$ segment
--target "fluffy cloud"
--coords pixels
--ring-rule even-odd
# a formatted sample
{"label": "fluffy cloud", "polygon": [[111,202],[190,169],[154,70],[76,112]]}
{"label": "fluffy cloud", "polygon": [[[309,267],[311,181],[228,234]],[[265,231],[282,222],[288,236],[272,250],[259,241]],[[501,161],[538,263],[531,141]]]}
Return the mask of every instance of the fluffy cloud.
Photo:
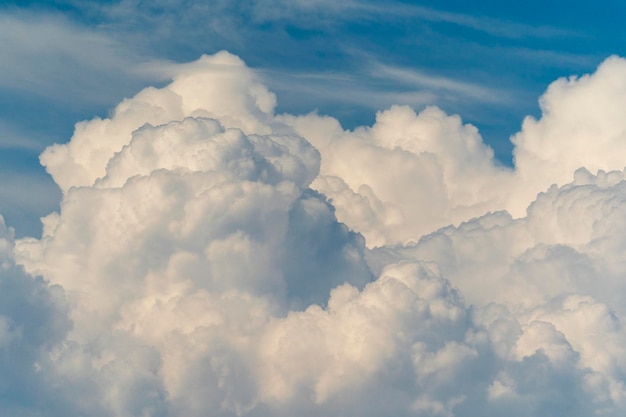
{"label": "fluffy cloud", "polygon": [[573,172],[582,166],[593,172],[600,170],[608,171],[624,169],[623,155],[625,148],[626,123],[621,116],[621,106],[626,90],[626,61],[618,57],[610,57],[600,65],[595,73],[579,77],[562,78],[551,84],[539,101],[542,111],[542,117],[538,120],[528,116],[524,121],[522,131],[512,138],[515,145],[514,155],[519,174],[525,178],[532,178],[544,187],[550,186],[550,182],[561,184],[569,182]]}
{"label": "fluffy cloud", "polygon": [[[494,164],[492,150],[483,144],[475,127],[463,124],[458,116],[449,116],[436,107],[428,107],[418,115],[410,108],[397,106],[378,114],[376,124],[370,128],[363,127],[351,132],[343,131],[336,120],[312,115],[304,117],[282,116],[281,120],[292,126],[323,153],[320,176],[313,186],[331,198],[337,208],[338,218],[365,236],[370,246],[408,242],[441,227],[483,214],[493,207],[502,207],[507,201],[507,196],[501,192],[501,188],[510,186],[512,172]],[[394,169],[371,169],[378,166]]]}
{"label": "fluffy cloud", "polygon": [[88,186],[104,175],[107,163],[130,139],[131,133],[145,124],[159,125],[190,116],[216,118],[226,127],[237,127],[247,132],[269,133],[269,129],[262,126],[275,106],[275,96],[256,80],[253,73],[236,56],[223,52],[210,57],[205,55],[197,61],[181,68],[174,82],[162,89],[150,88],[145,89],[131,99],[125,100],[116,107],[111,118],[94,120],[78,123],[71,141],[67,144],[50,146],[41,156],[41,162],[64,192],[73,186]]}
{"label": "fluffy cloud", "polygon": [[[557,80],[539,100],[544,115],[538,120],[527,117],[521,131],[513,136],[515,163],[513,170],[498,165],[493,159],[493,151],[484,145],[478,132],[472,125],[464,125],[458,116],[449,116],[436,107],[428,107],[418,114],[408,107],[395,106],[378,114],[374,126],[344,131],[335,119],[312,114],[306,117],[280,116],[280,120],[291,126],[322,152],[321,173],[313,186],[332,199],[337,209],[338,218],[365,236],[370,247],[416,241],[423,235],[450,224],[456,224],[491,211],[506,210],[516,217],[523,217],[528,206],[538,194],[554,184],[563,185],[571,181],[576,170],[583,167],[592,172],[622,170],[626,127],[620,113],[626,90],[626,60],[612,56],[604,62],[594,74]],[[394,168],[370,169],[377,166]]]}
{"label": "fluffy cloud", "polygon": [[[579,388],[601,409],[614,410],[624,406],[624,362],[626,355],[623,324],[624,310],[622,301],[626,293],[621,278],[626,272],[623,262],[624,206],[624,191],[623,172],[600,173],[595,177],[585,170],[579,170],[575,181],[562,187],[553,186],[532,203],[525,218],[515,220],[505,213],[490,214],[463,224],[459,228],[450,227],[424,237],[419,243],[396,250],[395,255],[436,263],[450,282],[464,294],[467,302],[477,307],[480,320],[496,338],[498,353],[510,360],[523,362],[540,353],[554,367],[562,369],[570,380],[578,380]],[[500,382],[493,393],[519,394],[512,388],[515,384]],[[594,414],[588,408],[582,415]]]}
{"label": "fluffy cloud", "polygon": [[[95,380],[94,395],[101,397],[111,415],[205,415],[208,408],[219,414],[244,413],[259,404],[259,362],[254,360],[263,333],[270,320],[313,304],[326,305],[331,288],[348,283],[359,289],[373,278],[364,260],[364,239],[336,221],[332,206],[319,194],[307,188],[319,170],[320,153],[302,138],[291,135],[247,133],[244,131],[269,132],[254,116],[267,114],[273,104],[273,96],[219,65],[232,65],[244,75],[252,76],[238,59],[225,53],[204,60],[197,65],[217,66],[217,75],[195,69],[201,76],[195,79],[185,71],[173,84],[163,90],[149,89],[123,104],[111,119],[85,122],[68,145],[55,146],[41,158],[65,192],[60,212],[45,217],[43,239],[22,239],[15,253],[21,264],[32,274],[39,274],[64,288],[72,306],[73,328],[68,338],[73,344],[60,352],[58,365],[65,378]],[[201,93],[183,101],[177,93],[199,83],[208,80]],[[182,119],[155,126],[144,124],[143,114]],[[159,100],[172,105],[160,112]],[[80,367],[65,363],[79,357]],[[233,98],[231,108],[222,96]],[[207,105],[197,102],[206,94]],[[90,146],[103,141],[103,146],[95,149]]]}
{"label": "fluffy cloud", "polygon": [[[555,82],[542,99],[543,118],[527,121],[516,137],[516,167],[499,167],[475,128],[431,106],[418,114],[404,106],[380,112],[374,125],[345,132],[334,118],[317,116],[274,115],[275,98],[238,57],[222,52],[181,67],[171,85],[147,89],[121,103],[109,118],[80,122],[70,142],[48,148],[40,159],[64,193],[60,211],[44,217],[42,237],[13,240],[9,230],[0,228],[6,301],[0,311],[0,348],[19,359],[0,363],[9,400],[0,403],[12,415],[51,415],[144,416],[311,416],[324,415],[467,416],[622,415],[626,407],[626,359],[623,297],[626,186],[618,155],[608,154],[621,141],[618,114],[594,112],[580,104],[597,98],[609,108],[622,99],[623,60],[611,57],[591,76]],[[589,129],[574,138],[573,119]],[[53,407],[37,406],[54,397]]]}

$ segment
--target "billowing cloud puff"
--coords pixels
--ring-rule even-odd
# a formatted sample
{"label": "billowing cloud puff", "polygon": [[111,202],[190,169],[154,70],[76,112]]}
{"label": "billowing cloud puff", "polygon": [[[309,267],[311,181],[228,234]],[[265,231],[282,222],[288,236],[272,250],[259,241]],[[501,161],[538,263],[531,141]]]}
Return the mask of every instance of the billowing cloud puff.
{"label": "billowing cloud puff", "polygon": [[[438,108],[428,107],[418,115],[409,107],[393,107],[378,114],[376,124],[370,128],[359,128],[352,132],[343,131],[335,119],[311,115],[304,117],[282,116],[283,120],[317,147],[322,154],[321,173],[313,186],[331,198],[336,206],[339,219],[365,235],[369,246],[410,242],[417,239],[423,234],[447,225],[481,215],[493,207],[502,207],[508,200],[500,188],[509,186],[512,175],[510,170],[494,165],[492,150],[483,144],[475,127],[463,124],[458,116],[448,116]],[[379,166],[387,169],[371,169]]]}
{"label": "billowing cloud puff", "polygon": [[[9,231],[0,227],[5,301],[0,309],[0,347],[19,359],[1,363],[7,395],[0,406],[11,415],[180,416],[471,416],[622,415],[626,409],[625,288],[626,182],[618,151],[621,135],[619,113],[590,112],[588,99],[610,106],[622,100],[623,59],[609,58],[594,75],[555,82],[541,100],[544,114],[540,120],[528,119],[515,139],[516,167],[500,167],[474,127],[431,106],[418,113],[408,107],[394,107],[378,114],[376,124],[346,132],[332,117],[274,115],[275,99],[238,57],[222,52],[181,67],[170,86],[147,89],[117,106],[110,118],[80,122],[70,142],[48,148],[40,159],[64,193],[60,211],[44,217],[42,237],[13,240]],[[573,119],[586,129],[569,126]]]}
{"label": "billowing cloud puff", "polygon": [[416,241],[423,235],[450,224],[456,224],[491,211],[506,210],[515,217],[522,217],[535,196],[554,184],[563,185],[571,181],[575,171],[582,166],[592,172],[624,169],[624,149],[626,126],[621,111],[626,94],[626,60],[614,57],[606,60],[594,74],[578,78],[560,79],[551,85],[539,101],[543,112],[541,119],[526,118],[521,131],[513,136],[515,165],[513,170],[501,166],[493,161],[493,151],[484,145],[478,131],[472,125],[464,125],[458,116],[449,116],[436,107],[428,107],[418,114],[408,107],[396,106],[379,113],[373,126],[344,131],[335,119],[312,114],[305,117],[281,116],[280,120],[291,126],[322,152],[321,172],[313,187],[331,198],[337,209],[338,218],[365,236],[370,247]]}
{"label": "billowing cloud puff", "polygon": [[583,166],[592,172],[601,171],[623,170],[626,147],[626,122],[623,117],[623,104],[626,93],[626,60],[618,57],[610,57],[602,63],[594,74],[560,79],[551,84],[539,101],[543,116],[538,120],[528,116],[524,121],[521,132],[513,137],[515,162],[520,176],[535,181],[545,188],[554,183],[561,185],[571,181],[572,172]]}
{"label": "billowing cloud puff", "polygon": [[[196,116],[156,126],[144,125],[135,131],[109,157],[101,177],[93,179],[92,185],[68,187],[60,211],[44,219],[43,239],[22,239],[15,253],[20,262],[30,273],[41,275],[63,287],[72,306],[73,327],[69,338],[74,344],[61,352],[58,363],[65,377],[98,381],[93,395],[104,397],[112,415],[172,414],[177,415],[205,415],[207,409],[240,414],[257,405],[259,396],[258,365],[253,358],[269,320],[313,304],[326,305],[331,288],[349,284],[360,289],[374,278],[364,260],[364,239],[335,220],[333,208],[323,196],[307,188],[319,171],[319,152],[298,136],[245,134],[241,129],[227,128],[215,119]],[[74,165],[58,165],[58,176],[75,179]],[[99,125],[104,123],[115,129],[127,121],[113,119],[90,122]],[[79,132],[65,149],[89,140]],[[82,358],[79,370],[64,363]]]}
{"label": "billowing cloud puff", "polygon": [[128,143],[131,133],[145,124],[159,125],[190,116],[218,118],[224,126],[239,128],[247,132],[269,133],[268,129],[263,127],[263,122],[275,107],[275,96],[256,80],[253,72],[247,68],[239,58],[224,51],[212,56],[204,56],[196,62],[181,66],[174,82],[162,89],[150,88],[145,89],[131,99],[125,100],[114,109],[111,118],[93,120],[77,124],[72,140],[68,144],[50,146],[41,156],[41,162],[62,190],[66,191],[73,186],[88,186],[105,174],[105,168],[112,156]]}
{"label": "billowing cloud puff", "polygon": [[[401,257],[436,263],[450,282],[464,294],[467,302],[477,307],[481,322],[500,340],[497,345],[501,355],[520,361],[539,352],[555,366],[580,373],[567,378],[579,378],[580,388],[605,407],[624,407],[625,393],[623,377],[626,363],[623,302],[626,292],[622,278],[626,272],[623,260],[626,247],[623,242],[626,190],[622,172],[599,173],[596,177],[585,170],[579,170],[574,182],[559,188],[554,186],[530,205],[527,217],[515,220],[505,213],[495,213],[464,223],[459,228],[449,227],[424,237],[416,244],[378,255],[389,257],[391,253]],[[505,384],[510,394],[515,394],[514,386]]]}

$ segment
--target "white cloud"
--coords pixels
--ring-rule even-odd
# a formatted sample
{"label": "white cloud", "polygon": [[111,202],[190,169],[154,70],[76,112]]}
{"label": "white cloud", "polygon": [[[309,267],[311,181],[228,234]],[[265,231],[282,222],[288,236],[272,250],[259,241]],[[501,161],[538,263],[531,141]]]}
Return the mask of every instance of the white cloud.
{"label": "white cloud", "polygon": [[[418,239],[421,235],[443,226],[479,215],[494,207],[503,207],[508,197],[498,189],[512,182],[513,174],[510,170],[496,166],[493,160],[493,151],[483,144],[479,134],[473,126],[463,125],[459,116],[448,116],[438,108],[429,107],[418,115],[410,108],[395,106],[388,110],[377,114],[377,123],[371,128],[359,128],[352,132],[343,131],[336,120],[312,115],[302,117],[282,116],[281,120],[292,126],[322,152],[321,174],[313,186],[332,199],[338,211],[338,218],[365,236],[370,246],[406,242]],[[370,169],[375,166],[394,167],[390,169]]]}
{"label": "white cloud", "polygon": [[[0,315],[0,350],[25,339],[25,360],[7,366],[7,381],[34,381],[37,390],[20,392],[21,403],[0,403],[8,413],[37,413],[37,398],[59,397],[48,415],[91,414],[106,416],[191,416],[386,415],[467,416],[622,415],[626,409],[623,286],[626,189],[620,158],[609,153],[621,145],[620,114],[613,109],[622,98],[623,60],[612,57],[593,75],[553,84],[542,99],[544,114],[539,121],[528,120],[516,138],[516,169],[499,168],[476,129],[432,106],[417,114],[406,106],[379,112],[375,125],[345,132],[333,117],[274,115],[276,99],[238,57],[222,52],[177,69],[173,82],[162,88],[148,88],[119,104],[109,118],[81,122],[69,143],[50,147],[40,158],[64,193],[60,211],[44,218],[43,238],[14,239],[1,229],[0,252],[8,277],[19,276],[26,290],[8,287]],[[29,273],[48,280],[32,279],[15,268],[13,259]],[[580,166],[607,170],[593,174]]]}
{"label": "white cloud", "polygon": [[[16,254],[26,269],[64,287],[73,308],[71,315],[74,325],[66,347],[57,357],[58,372],[75,383],[91,379],[102,402],[113,415],[135,415],[170,412],[176,415],[205,415],[208,408],[221,413],[242,413],[259,405],[259,365],[254,356],[268,322],[314,303],[326,304],[330,289],[346,282],[361,288],[373,278],[363,259],[363,239],[335,220],[331,206],[320,195],[306,189],[319,170],[319,153],[302,138],[291,135],[275,135],[261,119],[269,119],[274,97],[263,88],[237,58],[223,52],[182,70],[175,82],[161,90],[149,89],[119,105],[111,119],[84,122],[68,145],[57,145],[42,158],[65,192],[60,213],[46,217],[43,239],[21,239]],[[79,357],[82,366],[69,366]],[[143,125],[150,120],[159,126]]]}
{"label": "white cloud", "polygon": [[[551,365],[568,373],[576,372],[567,377],[577,381],[581,390],[602,408],[619,411],[624,405],[623,369],[626,352],[622,347],[625,288],[619,277],[624,274],[623,253],[623,218],[624,185],[622,172],[592,176],[586,172],[580,172],[578,181],[560,188],[554,187],[538,197],[529,209],[527,217],[517,220],[501,214],[490,214],[462,225],[458,228],[447,228],[425,237],[418,243],[400,250],[398,256],[436,263],[453,285],[459,289],[469,303],[479,308],[479,321],[487,326],[499,355],[521,365],[539,353],[547,358]],[[492,388],[494,398],[518,395],[513,382],[497,382]],[[599,412],[586,409],[584,415]]]}
{"label": "white cloud", "polygon": [[[211,57],[205,56],[195,63],[180,67],[176,81],[164,89],[146,88],[133,98],[122,101],[115,109],[111,118],[80,123],[76,125],[73,140],[67,144],[50,146],[41,156],[41,162],[64,192],[72,186],[92,185],[96,179],[104,175],[106,166],[113,155],[126,145],[132,132],[147,123],[158,125],[189,116],[218,117],[225,126],[241,128],[249,132],[267,133],[270,129],[262,127],[264,120],[274,108],[275,97],[256,81],[252,72],[246,68],[240,59],[227,53],[219,53]],[[198,73],[196,77],[190,74]]]}
{"label": "white cloud", "polygon": [[[624,100],[625,60],[614,57],[605,61],[593,75],[555,81],[540,100],[544,115],[538,120],[528,117],[521,131],[513,137],[515,162],[514,171],[501,167],[494,161],[492,150],[484,145],[478,132],[472,125],[463,125],[458,116],[449,116],[433,106],[417,114],[410,108],[396,106],[377,114],[377,122],[370,128],[358,128],[353,131],[343,131],[336,120],[312,114],[304,117],[282,116],[281,120],[313,143],[322,153],[321,174],[313,186],[330,197],[337,209],[339,219],[366,236],[369,246],[409,242],[450,223],[455,224],[490,211],[506,210],[516,217],[524,216],[526,209],[538,193],[548,189],[554,183],[562,185],[571,181],[577,168],[583,167],[593,172],[623,170],[624,123],[620,114],[620,103]],[[370,169],[371,165],[393,167],[382,171]]]}
{"label": "white cloud", "polygon": [[609,171],[623,168],[624,139],[626,132],[625,122],[621,116],[621,107],[626,91],[626,60],[613,56],[602,63],[594,74],[560,79],[551,84],[540,100],[543,116],[538,120],[528,116],[525,120],[521,131],[512,138],[516,146],[514,156],[520,175],[525,178],[535,177],[535,181],[541,181],[543,187],[549,186],[548,181],[563,184],[570,181],[575,170],[583,166],[592,172],[599,170]]}

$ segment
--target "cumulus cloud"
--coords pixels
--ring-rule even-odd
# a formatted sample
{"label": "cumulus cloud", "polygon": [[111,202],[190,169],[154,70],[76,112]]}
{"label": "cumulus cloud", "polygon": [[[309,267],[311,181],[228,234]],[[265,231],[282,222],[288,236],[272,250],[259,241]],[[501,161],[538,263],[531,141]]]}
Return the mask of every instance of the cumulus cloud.
{"label": "cumulus cloud", "polygon": [[[376,124],[345,132],[335,119],[312,114],[304,118],[285,115],[279,117],[317,147],[322,154],[321,172],[313,186],[330,197],[336,206],[339,219],[365,235],[370,246],[407,243],[448,224],[455,224],[490,211],[506,210],[516,217],[523,217],[528,206],[538,194],[554,184],[563,185],[571,181],[576,170],[583,167],[593,172],[621,170],[625,127],[620,112],[624,96],[625,60],[613,57],[606,60],[594,74],[557,80],[539,100],[544,113],[539,120],[527,117],[521,131],[513,136],[515,165],[513,170],[500,166],[494,161],[492,150],[484,144],[476,128],[461,121],[460,117],[447,115],[437,107],[428,107],[418,114],[410,107],[396,106],[378,113]],[[380,170],[370,169],[371,165],[394,168]]]}
{"label": "cumulus cloud", "polygon": [[[421,235],[454,222],[480,215],[492,207],[501,207],[506,201],[507,196],[500,193],[499,187],[507,185],[512,176],[510,170],[494,165],[492,150],[483,144],[476,128],[463,124],[458,116],[449,116],[436,107],[428,107],[418,115],[410,107],[396,106],[377,115],[375,126],[358,128],[353,131],[344,131],[336,120],[312,115],[304,117],[282,116],[281,120],[292,126],[320,150],[322,157],[320,176],[313,186],[332,199],[337,208],[339,219],[365,235],[370,246],[399,243],[418,239]],[[374,166],[394,167],[392,169],[370,169]]]}
{"label": "cumulus cloud", "polygon": [[[499,354],[516,362],[540,354],[554,366],[567,373],[570,380],[576,380],[580,390],[602,409],[615,410],[624,407],[623,365],[626,353],[622,347],[624,310],[622,301],[624,296],[623,273],[623,206],[624,193],[623,172],[600,173],[595,177],[585,170],[579,170],[574,182],[561,187],[552,187],[531,204],[526,217],[515,220],[505,213],[495,213],[464,223],[459,228],[449,227],[424,237],[418,243],[398,249],[395,255],[435,263],[441,267],[443,275],[464,295],[467,302],[478,307],[480,319],[497,339]],[[511,395],[507,390],[516,384],[500,382],[493,390]],[[582,415],[594,414],[594,409],[587,409]],[[552,389],[558,389],[562,386],[556,380]]]}
{"label": "cumulus cloud", "polygon": [[269,133],[269,128],[263,128],[263,121],[275,106],[275,96],[259,83],[254,81],[254,75],[238,57],[225,53],[219,53],[211,57],[205,56],[196,62],[180,69],[175,81],[164,89],[146,88],[131,99],[127,99],[118,105],[110,118],[94,120],[77,124],[72,141],[66,144],[50,146],[41,156],[41,162],[64,192],[73,186],[93,185],[94,181],[104,175],[106,166],[111,158],[129,141],[131,133],[145,124],[159,125],[189,116],[218,118],[226,127],[236,127],[250,132]]}
{"label": "cumulus cloud", "polygon": [[[320,415],[469,416],[622,415],[626,407],[626,359],[623,296],[626,182],[619,156],[621,118],[615,106],[623,96],[624,61],[611,57],[592,75],[554,82],[541,100],[544,113],[539,120],[528,119],[515,138],[515,167],[500,167],[475,128],[433,106],[418,112],[398,105],[378,114],[375,125],[346,132],[333,117],[275,115],[276,98],[238,57],[222,52],[178,68],[171,85],[146,89],[119,104],[109,118],[79,122],[69,143],[52,145],[40,159],[63,193],[60,210],[43,218],[42,238],[13,239],[9,229],[0,228],[3,267],[0,318],[0,347],[19,359],[0,363],[8,400],[0,403],[11,415],[182,416],[315,416]],[[588,103],[599,103],[611,110],[603,112]],[[50,408],[38,406],[54,398]]]}
{"label": "cumulus cloud", "polygon": [[548,181],[563,184],[570,181],[575,170],[583,166],[593,172],[600,170],[609,171],[623,169],[624,140],[626,129],[621,113],[621,103],[626,92],[626,62],[620,57],[610,57],[601,64],[595,73],[578,77],[562,78],[551,84],[539,101],[542,111],[542,117],[538,120],[528,116],[524,121],[521,131],[512,138],[515,145],[514,158],[520,174],[525,178],[532,178],[540,182],[543,187],[549,186]]}

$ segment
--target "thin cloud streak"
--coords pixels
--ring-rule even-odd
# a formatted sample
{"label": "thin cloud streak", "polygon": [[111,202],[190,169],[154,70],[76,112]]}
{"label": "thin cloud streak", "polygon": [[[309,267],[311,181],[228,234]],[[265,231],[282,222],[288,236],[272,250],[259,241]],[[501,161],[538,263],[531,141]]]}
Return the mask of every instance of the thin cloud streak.
{"label": "thin cloud streak", "polygon": [[428,90],[441,91],[455,94],[455,96],[485,102],[508,102],[510,98],[500,92],[486,87],[471,83],[457,80],[445,77],[428,75],[416,69],[410,69],[377,63],[373,63],[370,72],[373,77],[382,78],[395,81],[398,81],[407,86],[416,86]]}
{"label": "thin cloud streak", "polygon": [[[460,13],[448,12],[429,7],[412,4],[405,4],[397,2],[375,2],[354,0],[345,2],[337,2],[325,0],[318,0],[306,2],[258,1],[255,10],[258,18],[265,20],[292,20],[301,18],[304,12],[308,16],[314,11],[320,16],[324,16],[323,23],[328,24],[328,18],[332,16],[339,21],[355,21],[363,19],[374,19],[378,20],[382,17],[393,18],[417,18],[423,21],[433,23],[448,23],[485,33],[494,36],[512,39],[533,38],[576,37],[585,37],[580,32],[552,26],[541,25],[537,26],[483,16],[476,16]],[[276,3],[283,3],[284,7],[276,7]]]}
{"label": "thin cloud streak", "polygon": [[391,19],[409,18],[431,23],[447,23],[495,36],[510,39],[536,38],[541,39],[564,38],[580,38],[585,36],[581,31],[546,25],[533,25],[481,15],[472,15],[447,11],[415,4],[406,4],[395,1],[381,2],[358,0],[349,0],[340,2],[329,0],[294,1],[276,0],[256,0],[247,5],[232,6],[227,2],[215,1],[208,5],[204,2],[178,0],[154,2],[147,2],[140,0],[124,0],[116,4],[95,5],[89,2],[78,2],[75,6],[91,16],[105,16],[112,21],[127,21],[131,19],[136,22],[138,9],[142,11],[141,19],[145,22],[167,21],[170,25],[174,23],[173,14],[194,18],[210,11],[220,11],[210,16],[220,15],[220,19],[210,18],[207,23],[215,33],[231,36],[238,36],[236,21],[238,17],[247,16],[257,22],[269,22],[290,21],[304,27],[331,27],[342,22],[351,21]]}
{"label": "thin cloud streak", "polygon": [[141,84],[166,78],[142,69],[149,60],[107,34],[81,27],[62,17],[28,13],[0,14],[0,39],[4,39],[4,45],[0,52],[0,87],[12,91],[21,91],[56,100],[69,100],[78,99],[84,102],[107,104],[119,97],[112,97],[112,92],[116,90],[121,91],[133,84]]}
{"label": "thin cloud streak", "polygon": [[8,121],[0,118],[0,149],[21,149],[39,152],[43,150],[42,144],[30,137],[27,133],[23,132]]}
{"label": "thin cloud streak", "polygon": [[426,21],[436,23],[440,22],[453,24],[486,33],[494,36],[514,39],[518,39],[530,37],[535,38],[574,37],[579,37],[583,36],[578,32],[551,26],[536,26],[515,22],[492,18],[485,16],[475,16],[458,13],[448,12],[417,5],[409,5],[396,3],[392,3],[382,6],[371,4],[364,5],[366,9],[370,9],[374,12],[390,15],[416,17]]}
{"label": "thin cloud streak", "polygon": [[314,73],[279,71],[267,68],[258,71],[266,83],[279,92],[305,94],[318,100],[332,101],[359,105],[378,110],[397,104],[406,104],[419,107],[429,104],[445,102],[455,103],[468,102],[494,103],[511,105],[512,94],[505,90],[489,88],[482,85],[446,77],[429,75],[417,69],[400,67],[378,62],[369,57],[369,61],[360,66],[362,71]]}

